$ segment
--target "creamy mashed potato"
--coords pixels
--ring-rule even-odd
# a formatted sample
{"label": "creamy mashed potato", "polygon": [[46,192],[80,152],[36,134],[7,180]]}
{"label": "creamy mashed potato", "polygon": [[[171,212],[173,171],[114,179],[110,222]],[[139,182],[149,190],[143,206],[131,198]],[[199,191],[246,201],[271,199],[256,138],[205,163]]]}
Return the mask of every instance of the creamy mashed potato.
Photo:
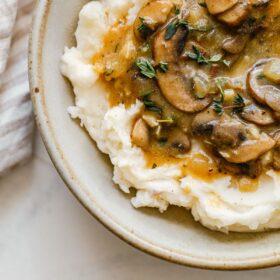
{"label": "creamy mashed potato", "polygon": [[[183,207],[191,211],[195,219],[208,228],[225,232],[232,231],[258,231],[280,227],[280,194],[279,175],[272,170],[261,176],[259,186],[252,192],[242,192],[232,182],[229,176],[220,177],[214,181],[208,183],[190,175],[183,177],[181,167],[175,163],[165,164],[152,169],[147,167],[143,151],[132,144],[130,136],[133,122],[143,105],[139,100],[127,110],[123,104],[111,108],[108,101],[106,89],[100,80],[99,75],[91,59],[103,46],[103,39],[105,35],[121,16],[126,15],[128,24],[132,24],[140,8],[147,3],[147,0],[101,0],[99,1],[91,1],[82,9],[76,34],[77,46],[72,48],[66,48],[62,60],[62,72],[72,83],[75,95],[75,106],[68,109],[70,115],[74,118],[78,118],[103,153],[108,154],[114,167],[113,181],[127,194],[132,187],[137,190],[136,196],[131,200],[134,207],[154,207],[163,212],[171,205]],[[195,145],[190,152],[194,153],[199,151],[199,146]]]}

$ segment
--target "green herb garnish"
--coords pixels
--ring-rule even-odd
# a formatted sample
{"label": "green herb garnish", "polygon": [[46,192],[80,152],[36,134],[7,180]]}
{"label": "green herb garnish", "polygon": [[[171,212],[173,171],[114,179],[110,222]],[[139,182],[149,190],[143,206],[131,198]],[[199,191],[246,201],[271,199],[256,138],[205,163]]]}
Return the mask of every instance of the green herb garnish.
{"label": "green herb garnish", "polygon": [[151,99],[150,101],[149,95],[145,95],[147,96],[144,96],[143,101],[146,110],[149,111],[157,113],[161,113],[162,111],[162,109],[157,106]]}
{"label": "green herb garnish", "polygon": [[237,94],[234,99],[234,103],[233,104],[235,108],[233,108],[233,111],[236,113],[241,113],[243,109],[245,106],[245,102],[243,97],[239,94]]}
{"label": "green herb garnish", "polygon": [[212,56],[208,61],[209,62],[215,63],[216,62],[220,62],[223,56],[222,54],[216,54]]}
{"label": "green herb garnish", "polygon": [[188,53],[188,57],[191,59],[196,60],[198,64],[208,64],[208,60],[206,58],[202,53],[197,47],[193,45],[192,47],[193,51],[192,53]]}
{"label": "green herb garnish", "polygon": [[176,6],[174,11],[175,15],[179,15],[180,13],[180,7]]}
{"label": "green herb garnish", "polygon": [[147,26],[146,19],[143,17],[139,17],[139,19],[141,23],[137,29],[143,39],[146,39],[152,32],[152,31],[148,25]]}
{"label": "green herb garnish", "polygon": [[142,75],[151,79],[155,77],[156,76],[156,72],[153,66],[149,60],[147,59],[141,58],[136,61],[136,65],[140,70],[140,72]]}
{"label": "green herb garnish", "polygon": [[231,61],[225,59],[223,60],[222,61],[222,62],[225,66],[230,67],[231,65]]}
{"label": "green herb garnish", "polygon": [[166,41],[170,40],[175,34],[180,26],[182,27],[186,27],[188,26],[188,22],[184,20],[180,20],[176,19],[174,20],[170,23],[168,25],[166,29],[165,38]]}
{"label": "green herb garnish", "polygon": [[225,94],[223,87],[225,80],[223,79],[217,79],[215,82],[217,87],[219,90],[220,94],[220,98],[219,100],[215,100],[213,101],[214,109],[219,115],[223,114],[224,110],[223,106]]}
{"label": "green herb garnish", "polygon": [[160,70],[165,73],[169,70],[168,69],[169,66],[167,62],[160,62],[159,67]]}
{"label": "green herb garnish", "polygon": [[224,111],[222,102],[220,101],[222,100],[214,100],[213,103],[214,108],[215,112],[219,115],[222,115]]}

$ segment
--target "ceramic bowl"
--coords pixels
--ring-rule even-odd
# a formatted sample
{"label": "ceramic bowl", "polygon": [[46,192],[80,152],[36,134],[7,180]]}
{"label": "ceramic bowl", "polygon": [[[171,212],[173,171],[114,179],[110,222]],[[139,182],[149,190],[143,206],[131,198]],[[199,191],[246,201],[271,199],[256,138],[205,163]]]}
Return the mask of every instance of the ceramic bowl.
{"label": "ceramic bowl", "polygon": [[40,0],[37,5],[30,42],[30,84],[37,123],[48,151],[59,173],[71,191],[88,210],[94,216],[109,229],[128,243],[150,254],[178,263],[191,266],[210,269],[248,269],[272,266],[280,264],[280,233],[276,231],[267,233],[243,234],[225,234],[209,231],[194,221],[188,211],[178,208],[170,208],[165,214],[160,214],[155,210],[149,209],[135,210],[130,203],[130,197],[120,192],[117,186],[112,183],[112,168],[108,159],[98,151],[94,143],[76,121],[71,120],[66,110],[69,105],[73,104],[73,95],[71,87],[67,80],[61,76],[59,66],[64,47],[74,44],[74,31],[76,27],[79,10],[88,1],[82,0],[64,0]]}

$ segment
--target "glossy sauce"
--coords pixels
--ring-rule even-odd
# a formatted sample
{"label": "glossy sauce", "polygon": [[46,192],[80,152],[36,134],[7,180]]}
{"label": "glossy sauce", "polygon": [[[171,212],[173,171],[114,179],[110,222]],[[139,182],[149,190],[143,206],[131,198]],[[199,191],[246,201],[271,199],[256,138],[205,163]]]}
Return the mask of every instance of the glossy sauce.
{"label": "glossy sauce", "polygon": [[[133,64],[136,58],[144,56],[151,58],[151,50],[145,43],[136,41],[133,31],[133,27],[125,24],[125,20],[123,17],[106,35],[104,39],[104,48],[96,55],[92,58],[92,62],[99,73],[109,93],[109,101],[112,107],[122,103],[128,107],[135,103],[140,94],[134,90],[133,79],[134,79]],[[230,69],[226,67],[220,67],[219,72],[219,76],[238,77],[244,80],[244,75],[253,64],[259,59],[269,57],[280,57],[280,8],[279,0],[272,0],[269,7],[266,12],[266,16],[265,23],[266,29],[257,33],[255,37],[248,42],[246,48]],[[155,168],[159,166],[174,164],[181,166],[182,172],[182,178],[189,175],[206,182],[210,183],[226,175],[221,173],[216,163],[212,160],[207,155],[201,154],[188,155],[184,158],[178,158],[170,156],[168,152],[158,143],[152,142],[148,150],[143,151],[146,159],[148,168]],[[188,19],[191,24],[195,25],[198,20],[204,19],[208,21],[210,25],[216,25],[215,29],[208,34],[203,34],[199,32],[191,33],[189,41],[193,38],[200,41],[202,46],[214,53],[219,50],[217,43],[225,39],[228,35],[227,31],[207,13],[207,10],[197,5],[196,1],[192,0],[187,3],[189,3],[190,15]],[[160,93],[156,92],[153,96],[154,100],[164,108],[164,118],[176,118],[183,129],[187,130],[192,120],[193,116],[181,112],[174,108],[162,97]],[[245,177],[232,176],[232,182],[238,187],[241,192],[248,192],[257,190],[259,184],[258,179],[252,179]]]}

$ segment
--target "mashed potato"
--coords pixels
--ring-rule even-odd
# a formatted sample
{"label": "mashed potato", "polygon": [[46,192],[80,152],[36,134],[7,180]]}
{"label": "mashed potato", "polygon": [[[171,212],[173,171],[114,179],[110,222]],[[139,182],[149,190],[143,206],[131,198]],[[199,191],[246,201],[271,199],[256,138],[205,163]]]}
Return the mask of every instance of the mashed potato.
{"label": "mashed potato", "polygon": [[140,8],[146,4],[147,0],[103,0],[99,1],[91,1],[81,10],[78,28],[76,32],[77,46],[72,48],[66,48],[62,60],[62,72],[72,83],[75,95],[75,106],[68,109],[70,116],[80,119],[81,125],[85,127],[103,153],[108,154],[114,167],[114,180],[126,194],[133,186],[137,191],[136,196],[131,200],[134,207],[157,207],[161,212],[166,211],[169,205],[175,205],[191,210],[194,218],[208,228],[225,232],[232,231],[259,231],[280,227],[280,194],[279,175],[272,170],[261,176],[259,187],[253,192],[241,192],[236,186],[232,185],[230,176],[223,176],[211,183],[204,182],[191,176],[181,177],[181,167],[174,164],[167,164],[151,169],[146,166],[145,158],[141,149],[132,145],[130,136],[134,118],[139,112],[143,104],[139,101],[128,109],[121,105],[111,108],[108,103],[105,90],[91,61],[92,56],[98,52],[103,46],[103,37],[120,16],[126,15],[128,24],[133,22]]}

